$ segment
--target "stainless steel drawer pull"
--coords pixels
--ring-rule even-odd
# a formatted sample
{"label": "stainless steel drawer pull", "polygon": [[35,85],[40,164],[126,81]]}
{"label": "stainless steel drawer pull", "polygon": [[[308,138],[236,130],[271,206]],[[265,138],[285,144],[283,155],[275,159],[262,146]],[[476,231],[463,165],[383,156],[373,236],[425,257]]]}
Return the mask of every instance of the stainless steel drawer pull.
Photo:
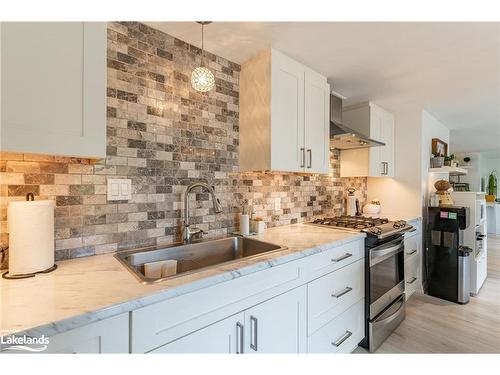
{"label": "stainless steel drawer pull", "polygon": [[239,354],[243,354],[244,350],[244,330],[243,325],[239,322],[237,322],[236,325],[236,330],[237,328],[236,335],[237,335],[236,340],[236,345],[237,345],[236,349],[236,353]]}
{"label": "stainless steel drawer pull", "polygon": [[345,288],[341,291],[337,293],[333,294],[332,293],[332,297],[339,298],[353,290],[351,287],[347,287]]}
{"label": "stainless steel drawer pull", "polygon": [[250,348],[257,352],[258,348],[258,319],[251,315],[250,320],[251,327],[250,340]]}
{"label": "stainless steel drawer pull", "polygon": [[307,149],[307,153],[309,154],[309,162],[307,168],[312,168],[312,151],[311,149]]}
{"label": "stainless steel drawer pull", "polygon": [[300,168],[304,168],[305,166],[305,148],[300,148],[301,156],[301,163]]}
{"label": "stainless steel drawer pull", "polygon": [[408,253],[407,251],[407,255],[412,255],[416,253],[418,251],[415,249],[410,250]]}
{"label": "stainless steel drawer pull", "polygon": [[339,262],[348,258],[352,256],[352,254],[351,253],[347,253],[337,258],[334,258],[330,260],[333,262]]}
{"label": "stainless steel drawer pull", "polygon": [[344,335],[343,335],[338,339],[330,344],[334,345],[332,346],[338,347],[343,343],[351,336],[352,336],[352,332],[348,331],[346,331]]}
{"label": "stainless steel drawer pull", "polygon": [[418,279],[416,277],[412,277],[408,282],[407,280],[407,284],[411,285],[412,284]]}

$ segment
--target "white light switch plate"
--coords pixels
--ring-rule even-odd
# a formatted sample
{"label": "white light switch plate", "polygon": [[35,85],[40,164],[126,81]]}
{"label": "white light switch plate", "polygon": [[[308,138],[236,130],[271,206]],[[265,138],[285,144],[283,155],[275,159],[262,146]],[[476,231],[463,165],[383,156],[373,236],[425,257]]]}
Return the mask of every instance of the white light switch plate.
{"label": "white light switch plate", "polygon": [[131,193],[131,179],[121,179],[107,178],[107,201],[125,200],[129,200],[132,198]]}
{"label": "white light switch plate", "polygon": [[279,198],[275,198],[275,210],[281,210],[281,199]]}

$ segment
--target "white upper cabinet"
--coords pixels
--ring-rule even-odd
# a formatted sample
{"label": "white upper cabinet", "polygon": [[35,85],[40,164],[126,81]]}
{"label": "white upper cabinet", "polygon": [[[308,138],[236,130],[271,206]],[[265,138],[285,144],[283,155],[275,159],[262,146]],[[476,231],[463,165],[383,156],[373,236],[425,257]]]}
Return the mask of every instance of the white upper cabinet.
{"label": "white upper cabinet", "polygon": [[267,170],[295,172],[329,173],[329,87],[326,78],[279,52],[270,48],[242,65],[240,79],[240,171],[258,171]]}
{"label": "white upper cabinet", "polygon": [[392,114],[380,107],[369,102],[346,107],[343,111],[343,122],[348,126],[386,145],[361,149],[347,150],[341,151],[341,177],[355,177],[359,176],[378,177],[394,177],[394,126],[395,122]]}
{"label": "white upper cabinet", "polygon": [[1,24],[1,149],[5,151],[97,158],[106,157],[106,23],[65,22],[7,22]]}
{"label": "white upper cabinet", "polygon": [[[271,169],[283,171],[295,171],[303,169],[304,139],[304,70],[302,65],[277,52],[273,51],[271,58],[271,80],[270,137],[271,167],[266,169]],[[241,106],[252,105],[245,101]]]}
{"label": "white upper cabinet", "polygon": [[310,70],[305,72],[305,125],[306,171],[316,173],[329,173],[329,137],[330,129],[329,125],[330,105],[330,88],[324,77]]}

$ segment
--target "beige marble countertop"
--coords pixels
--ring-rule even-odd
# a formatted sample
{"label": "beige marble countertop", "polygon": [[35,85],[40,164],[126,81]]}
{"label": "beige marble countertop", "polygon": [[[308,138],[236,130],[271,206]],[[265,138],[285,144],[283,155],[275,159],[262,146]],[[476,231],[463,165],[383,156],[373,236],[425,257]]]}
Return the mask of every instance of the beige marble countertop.
{"label": "beige marble countertop", "polygon": [[209,269],[154,284],[146,285],[141,283],[111,254],[100,255],[58,262],[58,269],[51,273],[38,275],[34,278],[19,280],[10,280],[0,279],[0,335],[13,334],[25,334],[35,336],[44,334],[49,336],[75,328],[150,304],[253,273],[320,252],[364,237],[364,234],[330,229],[304,224],[296,224],[267,229],[266,233],[253,237],[287,247],[286,250],[220,265]]}

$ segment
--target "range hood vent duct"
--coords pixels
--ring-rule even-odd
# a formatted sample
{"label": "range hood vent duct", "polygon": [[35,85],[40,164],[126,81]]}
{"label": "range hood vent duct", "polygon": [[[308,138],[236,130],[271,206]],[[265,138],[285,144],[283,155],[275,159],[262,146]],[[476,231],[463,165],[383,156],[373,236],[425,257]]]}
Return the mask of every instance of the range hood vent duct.
{"label": "range hood vent duct", "polygon": [[342,150],[363,148],[380,146],[384,146],[384,143],[374,140],[354,130],[342,123],[342,108],[343,106],[341,98],[331,94],[330,97],[330,149],[338,149]]}

